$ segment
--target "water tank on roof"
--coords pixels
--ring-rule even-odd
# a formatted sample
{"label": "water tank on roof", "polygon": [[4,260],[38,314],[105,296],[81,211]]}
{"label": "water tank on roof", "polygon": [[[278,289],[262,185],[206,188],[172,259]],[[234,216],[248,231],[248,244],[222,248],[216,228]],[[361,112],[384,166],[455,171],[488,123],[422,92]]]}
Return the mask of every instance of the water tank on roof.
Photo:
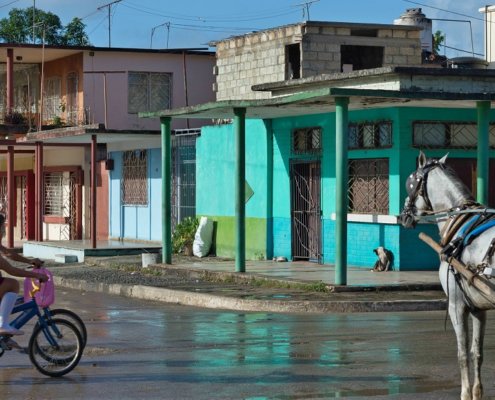
{"label": "water tank on roof", "polygon": [[405,13],[401,15],[398,19],[394,20],[394,24],[397,25],[417,26],[422,28],[420,35],[421,44],[422,50],[432,52],[432,20],[426,17],[422,12],[422,8],[410,8],[412,9],[407,9]]}
{"label": "water tank on roof", "polygon": [[448,60],[448,68],[471,69],[487,69],[489,64],[486,60],[474,57],[457,57]]}

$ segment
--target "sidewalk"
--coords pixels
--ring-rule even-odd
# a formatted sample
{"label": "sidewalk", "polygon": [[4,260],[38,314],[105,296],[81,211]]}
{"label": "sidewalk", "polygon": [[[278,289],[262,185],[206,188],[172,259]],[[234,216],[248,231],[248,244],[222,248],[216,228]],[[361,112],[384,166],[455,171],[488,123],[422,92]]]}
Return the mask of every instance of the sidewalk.
{"label": "sidewalk", "polygon": [[96,257],[88,259],[85,264],[59,264],[47,265],[54,272],[56,285],[82,290],[103,292],[131,297],[200,307],[226,309],[238,311],[295,312],[329,313],[344,312],[397,311],[421,311],[444,310],[446,306],[445,296],[440,286],[437,271],[383,272],[373,272],[368,269],[349,267],[347,273],[347,286],[334,286],[335,266],[301,262],[247,261],[245,273],[236,273],[234,261],[214,258],[186,258],[174,259],[172,265],[158,264],[147,269],[141,269],[141,256],[116,256],[111,257]]}

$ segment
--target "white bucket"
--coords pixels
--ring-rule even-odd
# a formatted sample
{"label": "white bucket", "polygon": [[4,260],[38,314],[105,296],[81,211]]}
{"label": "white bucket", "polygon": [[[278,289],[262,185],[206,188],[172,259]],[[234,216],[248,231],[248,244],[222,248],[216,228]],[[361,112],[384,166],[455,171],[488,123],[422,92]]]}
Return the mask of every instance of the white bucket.
{"label": "white bucket", "polygon": [[147,268],[150,264],[157,264],[159,255],[158,253],[142,253],[142,266],[143,268]]}

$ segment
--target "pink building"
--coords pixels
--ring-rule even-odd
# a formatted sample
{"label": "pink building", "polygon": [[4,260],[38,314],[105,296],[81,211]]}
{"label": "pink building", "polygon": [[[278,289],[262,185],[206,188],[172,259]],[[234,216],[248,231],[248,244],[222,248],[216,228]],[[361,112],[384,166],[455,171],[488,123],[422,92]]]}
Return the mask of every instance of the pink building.
{"label": "pink building", "polygon": [[[113,159],[108,155],[117,152],[143,151],[160,148],[160,120],[139,118],[138,112],[150,112],[214,101],[213,82],[214,53],[200,49],[176,49],[156,50],[88,47],[67,47],[20,44],[0,44],[0,56],[3,66],[0,72],[0,90],[3,100],[0,104],[0,164],[0,205],[8,215],[8,244],[13,247],[14,241],[47,240],[107,239],[109,235],[109,178],[113,169]],[[199,128],[209,121],[177,120],[171,127],[176,130]]]}

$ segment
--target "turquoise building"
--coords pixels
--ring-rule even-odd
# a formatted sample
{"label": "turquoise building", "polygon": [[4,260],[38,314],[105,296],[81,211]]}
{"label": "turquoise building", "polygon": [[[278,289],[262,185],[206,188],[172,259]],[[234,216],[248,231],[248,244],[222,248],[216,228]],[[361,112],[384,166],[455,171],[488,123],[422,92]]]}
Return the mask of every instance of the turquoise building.
{"label": "turquoise building", "polygon": [[[387,107],[367,110],[349,111],[348,153],[349,201],[348,209],[347,258],[349,265],[370,268],[377,259],[372,249],[382,246],[394,252],[394,270],[425,270],[438,268],[438,256],[417,238],[420,230],[436,238],[438,228],[432,224],[420,224],[416,230],[405,230],[397,221],[396,216],[401,212],[406,195],[404,184],[407,177],[415,168],[419,149],[423,150],[431,157],[440,157],[449,152],[448,161],[472,189],[476,192],[477,109],[444,109],[417,107]],[[292,260],[311,260],[324,263],[335,263],[335,183],[336,127],[335,112],[294,117],[246,121],[245,169],[246,193],[246,259],[268,259],[279,256]],[[233,124],[203,127],[197,143],[196,211],[198,216],[208,216],[217,222],[215,242],[217,256],[235,257],[235,218],[234,201],[235,161]],[[490,144],[495,144],[495,131],[490,127]],[[492,186],[489,195],[492,205],[495,197]],[[494,154],[491,146],[490,157]]]}

